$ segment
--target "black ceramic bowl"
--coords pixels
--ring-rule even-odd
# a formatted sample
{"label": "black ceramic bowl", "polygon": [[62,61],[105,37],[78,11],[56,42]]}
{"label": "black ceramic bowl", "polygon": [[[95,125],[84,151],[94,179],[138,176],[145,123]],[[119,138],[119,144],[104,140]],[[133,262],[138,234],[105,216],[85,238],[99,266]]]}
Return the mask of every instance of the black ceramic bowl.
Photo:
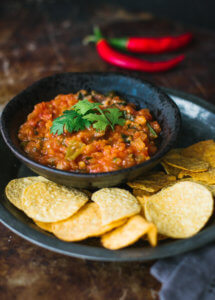
{"label": "black ceramic bowl", "polygon": [[[130,180],[149,170],[159,163],[160,159],[169,151],[176,141],[180,128],[181,122],[180,113],[175,103],[162,91],[157,87],[143,80],[122,75],[118,73],[64,73],[41,79],[20,93],[9,102],[4,109],[1,118],[1,131],[6,144],[15,155],[34,172],[60,184],[82,188],[87,188],[91,189],[118,185]],[[161,126],[162,130],[160,144],[157,152],[150,160],[132,167],[123,169],[117,171],[102,173],[93,173],[93,174],[64,171],[42,165],[29,158],[24,152],[21,147],[17,136],[18,130],[20,125],[25,122],[27,115],[32,111],[35,104],[42,101],[49,101],[59,94],[76,93],[79,89],[94,90],[105,94],[110,91],[115,91],[127,100],[136,104],[141,108],[149,108],[152,113]]]}

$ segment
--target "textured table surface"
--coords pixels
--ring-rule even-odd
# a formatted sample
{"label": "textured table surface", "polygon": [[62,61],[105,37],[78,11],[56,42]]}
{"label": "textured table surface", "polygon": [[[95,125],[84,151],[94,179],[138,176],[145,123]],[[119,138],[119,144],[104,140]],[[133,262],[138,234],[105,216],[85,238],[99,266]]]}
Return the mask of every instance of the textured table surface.
{"label": "textured table surface", "polygon": [[[175,34],[191,29],[195,35],[195,41],[185,50],[187,58],[177,69],[164,73],[157,74],[131,73],[160,85],[189,92],[215,103],[215,33],[193,28],[188,28],[170,21],[157,19],[145,12],[128,12],[118,5],[108,4],[95,5],[81,1],[79,5],[66,0],[60,1],[14,1],[9,0],[0,2],[0,108],[17,93],[37,79],[59,72],[74,71],[116,71],[118,70],[101,61],[92,45],[86,46],[81,45],[83,37],[90,33],[94,24],[100,25],[105,34],[110,36],[133,35],[152,35]],[[53,253],[33,245],[17,236],[0,224],[0,299],[63,299],[117,299],[121,300],[132,299],[157,299],[160,285],[149,273],[150,264],[136,263],[111,263],[91,262],[67,257]],[[162,59],[170,57],[175,54],[169,54],[158,57]],[[158,59],[150,56],[142,56],[151,59]]]}

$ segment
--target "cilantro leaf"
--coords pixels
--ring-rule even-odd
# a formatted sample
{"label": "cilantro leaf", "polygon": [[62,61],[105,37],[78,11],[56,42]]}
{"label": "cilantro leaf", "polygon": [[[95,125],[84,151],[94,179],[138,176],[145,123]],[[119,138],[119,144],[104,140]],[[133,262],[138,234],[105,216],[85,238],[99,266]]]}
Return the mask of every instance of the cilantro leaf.
{"label": "cilantro leaf", "polygon": [[82,100],[77,103],[73,106],[73,110],[81,114],[82,115],[84,115],[90,111],[97,108],[102,104],[98,103],[92,103],[87,100],[88,99],[83,99],[85,100]]}
{"label": "cilantro leaf", "polygon": [[50,129],[50,132],[55,135],[56,134],[60,135],[64,133],[64,122],[66,122],[62,119],[60,120],[59,120],[55,122],[55,119],[52,126]]}
{"label": "cilantro leaf", "polygon": [[123,126],[125,124],[125,120],[123,118],[124,115],[122,111],[117,108],[109,108],[105,110],[107,118],[108,118],[114,128],[115,125],[119,125]]}
{"label": "cilantro leaf", "polygon": [[80,115],[76,112],[72,110],[67,110],[63,112],[63,115],[57,118],[53,121],[53,124],[50,131],[51,133],[56,134],[56,133],[59,135],[64,133],[64,129],[65,129],[69,132],[77,131],[82,130],[90,126],[91,125],[89,121],[88,120],[84,120],[81,115]]}
{"label": "cilantro leaf", "polygon": [[99,115],[99,114],[90,113],[86,115],[83,118],[93,123],[93,128],[94,128],[98,131],[102,131],[106,130],[106,127],[111,124],[109,122],[107,119],[103,114]]}
{"label": "cilantro leaf", "polygon": [[65,125],[65,129],[69,132],[76,132],[80,130],[82,130],[89,127],[92,124],[87,120],[83,119],[83,117],[79,115],[77,117],[72,119],[73,118],[69,118],[66,122]]}

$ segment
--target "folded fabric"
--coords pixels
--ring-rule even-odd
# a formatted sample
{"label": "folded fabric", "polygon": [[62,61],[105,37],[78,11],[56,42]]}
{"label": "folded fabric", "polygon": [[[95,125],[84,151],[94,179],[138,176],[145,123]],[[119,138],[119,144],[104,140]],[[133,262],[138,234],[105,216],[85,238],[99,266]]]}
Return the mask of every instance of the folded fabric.
{"label": "folded fabric", "polygon": [[171,258],[163,259],[158,261],[153,265],[151,269],[151,273],[156,279],[162,283],[162,287],[160,293],[160,300],[210,300],[215,299],[215,243],[208,246],[195,251],[191,252],[187,254],[181,255]]}

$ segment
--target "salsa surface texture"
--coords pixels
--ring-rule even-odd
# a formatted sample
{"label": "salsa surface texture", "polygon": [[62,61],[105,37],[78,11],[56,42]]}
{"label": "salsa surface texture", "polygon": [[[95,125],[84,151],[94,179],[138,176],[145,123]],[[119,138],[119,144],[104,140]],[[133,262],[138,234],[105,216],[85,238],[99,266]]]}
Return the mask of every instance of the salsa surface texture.
{"label": "salsa surface texture", "polygon": [[[93,173],[113,171],[134,166],[147,160],[156,153],[157,149],[155,142],[159,135],[161,129],[157,121],[153,120],[152,116],[148,109],[143,109],[137,110],[133,103],[129,103],[112,93],[107,96],[105,96],[93,91],[89,93],[85,90],[81,90],[75,94],[59,95],[49,102],[42,102],[35,105],[34,110],[28,115],[27,120],[20,128],[18,133],[18,137],[24,150],[29,157],[42,164],[59,169],[68,171],[86,173]],[[64,111],[72,109],[72,106],[83,99],[86,99],[91,102],[97,102],[101,103],[100,109],[117,107],[124,113],[125,122],[123,126],[116,124],[113,131],[109,126],[105,131],[97,131],[91,126],[83,130],[76,132],[69,132],[65,130],[63,134],[57,135],[50,132],[54,119],[62,115]]]}

